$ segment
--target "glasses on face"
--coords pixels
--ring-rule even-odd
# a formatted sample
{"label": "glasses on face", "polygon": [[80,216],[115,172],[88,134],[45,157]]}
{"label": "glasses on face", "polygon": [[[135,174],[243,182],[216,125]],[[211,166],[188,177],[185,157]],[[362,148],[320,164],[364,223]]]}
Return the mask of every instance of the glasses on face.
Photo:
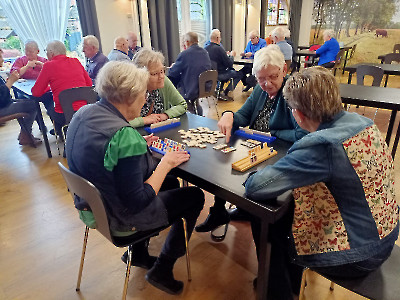
{"label": "glasses on face", "polygon": [[265,76],[257,77],[257,80],[260,85],[264,83],[273,82],[279,79],[279,74],[272,74],[274,75],[267,76],[263,77]]}
{"label": "glasses on face", "polygon": [[155,77],[161,76],[165,75],[166,71],[166,67],[162,67],[164,68],[158,72],[154,72],[150,73],[150,76]]}

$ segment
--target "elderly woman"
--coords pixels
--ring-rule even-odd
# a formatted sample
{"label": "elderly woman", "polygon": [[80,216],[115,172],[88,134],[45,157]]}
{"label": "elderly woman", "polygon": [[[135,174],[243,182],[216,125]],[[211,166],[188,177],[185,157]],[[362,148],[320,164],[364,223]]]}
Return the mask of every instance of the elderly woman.
{"label": "elderly woman", "polygon": [[[222,133],[226,134],[226,140],[228,143],[232,133],[241,126],[248,126],[253,129],[270,133],[279,138],[291,142],[295,142],[307,133],[299,127],[292,115],[283,96],[282,91],[286,81],[286,75],[287,67],[282,53],[277,45],[268,45],[268,46],[256,52],[254,60],[253,74],[257,77],[258,84],[243,106],[235,113],[228,111],[223,112],[222,116],[218,123],[218,125]],[[196,231],[201,232],[211,231],[221,225],[228,223],[230,218],[225,208],[225,200],[219,198],[215,198],[215,205],[210,208],[210,214],[204,223],[196,227]],[[232,217],[238,220],[238,210],[234,210]]]}
{"label": "elderly woman", "polygon": [[[245,185],[247,197],[258,202],[263,202],[293,188],[294,207],[278,226],[272,228],[269,237],[272,245],[270,275],[270,287],[273,299],[292,299],[291,291],[296,295],[299,291],[301,273],[291,261],[298,265],[310,267],[322,274],[345,277],[357,277],[365,275],[380,266],[389,256],[399,233],[399,209],[394,192],[394,172],[393,161],[387,146],[378,129],[371,120],[357,114],[343,111],[338,85],[333,75],[323,67],[311,67],[288,79],[283,91],[285,97],[298,124],[310,133],[292,146],[286,155],[276,163],[250,176]],[[257,244],[258,230],[254,230],[253,234]],[[287,254],[290,246],[292,257]],[[257,225],[253,223],[253,228],[257,229]]]}
{"label": "elderly woman", "polygon": [[[5,117],[13,114],[20,113],[26,113],[28,116],[18,121],[22,124],[21,129],[18,139],[20,145],[29,145],[33,146],[37,144],[41,143],[41,140],[32,136],[32,125],[37,113],[36,104],[31,100],[27,99],[14,101],[11,99],[10,90],[13,84],[20,78],[18,71],[14,70],[5,82],[3,78],[0,78],[0,117]],[[0,67],[2,66],[4,61],[3,56],[3,52],[0,48]]]}
{"label": "elderly woman", "polygon": [[320,48],[316,50],[316,54],[319,56],[319,60],[318,65],[328,68],[332,68],[333,67],[335,63],[336,57],[340,49],[339,43],[338,42],[334,37],[334,31],[330,29],[324,31],[323,35],[324,43]]}
{"label": "elderly woman", "polygon": [[[145,69],[139,69],[130,62],[113,61],[106,64],[99,72],[96,83],[96,89],[102,99],[95,104],[84,106],[75,114],[69,126],[66,144],[67,150],[68,164],[71,170],[93,183],[100,191],[104,199],[105,208],[109,219],[111,232],[117,239],[132,234],[133,230],[143,231],[157,228],[169,224],[173,224],[165,243],[158,258],[150,256],[147,250],[148,241],[133,245],[133,265],[148,269],[146,279],[155,286],[171,294],[179,294],[183,288],[183,283],[174,279],[173,270],[174,262],[185,253],[185,246],[182,223],[179,218],[185,217],[186,221],[189,237],[204,203],[204,194],[198,187],[179,188],[178,179],[168,175],[169,171],[189,159],[189,154],[183,151],[166,153],[158,165],[154,162],[147,146],[157,137],[151,135],[142,137],[128,122],[139,116],[142,107],[146,100],[145,96],[149,75]],[[88,205],[84,200],[77,198],[74,204],[87,224],[94,221]],[[127,259],[126,254],[123,259]]]}
{"label": "elderly woman", "polygon": [[162,53],[147,48],[143,48],[134,55],[133,61],[137,67],[146,67],[149,72],[150,76],[147,87],[148,94],[144,105],[141,110],[139,117],[130,122],[133,127],[137,127],[160,122],[172,118],[178,117],[187,111],[187,104],[185,100],[165,74],[164,57]]}

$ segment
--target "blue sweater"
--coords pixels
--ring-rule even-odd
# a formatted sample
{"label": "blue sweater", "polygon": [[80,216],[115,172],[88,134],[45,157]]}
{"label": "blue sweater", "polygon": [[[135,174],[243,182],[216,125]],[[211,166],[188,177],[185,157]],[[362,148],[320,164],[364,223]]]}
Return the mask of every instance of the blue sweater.
{"label": "blue sweater", "polygon": [[261,38],[260,38],[258,43],[254,45],[251,41],[249,41],[244,51],[244,53],[252,52],[253,54],[250,58],[254,58],[254,55],[256,52],[262,48],[267,46],[267,44],[265,40]]}
{"label": "blue sweater", "polygon": [[321,65],[326,63],[335,61],[340,48],[339,44],[336,39],[332,38],[331,39],[325,42],[320,48],[316,50],[316,54],[319,55],[320,59],[319,60],[318,65]]}

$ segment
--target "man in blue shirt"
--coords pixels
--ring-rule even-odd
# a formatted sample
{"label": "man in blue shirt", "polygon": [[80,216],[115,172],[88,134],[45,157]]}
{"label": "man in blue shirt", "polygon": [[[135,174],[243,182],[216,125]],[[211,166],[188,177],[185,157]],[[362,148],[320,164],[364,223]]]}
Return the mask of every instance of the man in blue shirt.
{"label": "man in blue shirt", "polygon": [[271,34],[273,42],[279,47],[284,56],[284,58],[288,68],[290,67],[292,58],[293,52],[292,46],[287,43],[285,39],[285,32],[283,28],[281,27],[276,27]]}
{"label": "man in blue shirt", "polygon": [[[266,47],[267,44],[265,40],[259,37],[259,32],[256,30],[254,30],[250,32],[250,40],[247,45],[243,53],[239,54],[243,57],[253,59],[256,52],[262,48]],[[252,70],[252,66],[248,65],[246,65],[241,69],[242,75],[242,82],[245,87],[242,92],[247,92],[248,90],[256,85],[256,81],[253,76],[251,76],[247,77],[247,75],[251,74]]]}
{"label": "man in blue shirt", "polygon": [[117,37],[114,41],[114,49],[110,51],[108,55],[108,59],[111,61],[131,61],[131,60],[128,55],[129,48],[128,46],[128,42],[126,38],[119,36],[121,37]]}
{"label": "man in blue shirt", "polygon": [[92,35],[88,35],[83,38],[83,51],[85,55],[86,59],[86,68],[85,68],[88,73],[90,78],[92,79],[93,85],[95,85],[95,80],[97,75],[99,71],[104,65],[104,64],[108,62],[108,58],[101,52],[99,50],[99,42],[96,37]]}

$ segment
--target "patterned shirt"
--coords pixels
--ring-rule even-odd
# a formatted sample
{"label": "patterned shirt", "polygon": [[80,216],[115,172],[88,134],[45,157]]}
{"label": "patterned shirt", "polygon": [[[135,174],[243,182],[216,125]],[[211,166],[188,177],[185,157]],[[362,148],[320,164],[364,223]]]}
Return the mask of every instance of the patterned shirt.
{"label": "patterned shirt", "polygon": [[144,117],[150,114],[162,114],[164,111],[164,103],[159,90],[157,89],[151,92],[150,92],[148,97],[147,98],[145,103],[142,108],[141,113],[141,117]]}
{"label": "patterned shirt", "polygon": [[268,98],[265,102],[264,106],[260,113],[258,115],[252,127],[252,129],[258,130],[259,131],[268,132],[269,130],[269,122],[270,118],[274,111],[272,108],[275,98],[275,97],[271,98]]}

